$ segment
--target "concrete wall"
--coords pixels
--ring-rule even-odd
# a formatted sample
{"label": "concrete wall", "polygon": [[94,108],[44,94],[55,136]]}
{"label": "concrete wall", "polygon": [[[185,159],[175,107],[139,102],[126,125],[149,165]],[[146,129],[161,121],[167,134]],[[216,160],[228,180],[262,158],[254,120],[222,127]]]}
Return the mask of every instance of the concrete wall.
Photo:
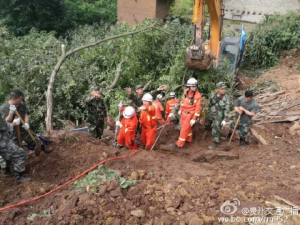
{"label": "concrete wall", "polygon": [[146,18],[155,18],[156,12],[156,0],[118,0],[117,13],[119,23],[120,22],[125,22],[130,25],[135,25],[141,23]]}
{"label": "concrete wall", "polygon": [[119,22],[125,22],[130,25],[135,25],[141,23],[146,18],[155,18],[164,19],[167,15],[169,13],[170,7],[172,0],[118,0],[118,7],[117,11],[118,19]]}
{"label": "concrete wall", "polygon": [[264,15],[278,13],[284,13],[291,10],[300,10],[300,0],[223,0],[225,7],[225,19],[241,21],[255,22],[256,23],[260,21],[264,18]]}

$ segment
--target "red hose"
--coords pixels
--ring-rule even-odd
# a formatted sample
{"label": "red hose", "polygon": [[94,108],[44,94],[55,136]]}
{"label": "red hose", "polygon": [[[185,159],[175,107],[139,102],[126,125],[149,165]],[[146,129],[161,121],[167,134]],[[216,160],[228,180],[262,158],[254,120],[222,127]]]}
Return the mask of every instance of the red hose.
{"label": "red hose", "polygon": [[16,204],[11,205],[1,208],[0,207],[0,211],[2,211],[26,204],[37,200],[41,198],[45,197],[60,189],[73,182],[77,180],[89,172],[95,169],[100,165],[108,161],[114,160],[121,159],[131,156],[142,150],[136,150],[131,153],[127,155],[123,156],[109,158],[102,161],[99,164],[95,165],[89,169],[80,174],[71,180],[70,180],[64,184],[63,184],[48,192],[42,195],[35,197],[31,199],[20,202]]}

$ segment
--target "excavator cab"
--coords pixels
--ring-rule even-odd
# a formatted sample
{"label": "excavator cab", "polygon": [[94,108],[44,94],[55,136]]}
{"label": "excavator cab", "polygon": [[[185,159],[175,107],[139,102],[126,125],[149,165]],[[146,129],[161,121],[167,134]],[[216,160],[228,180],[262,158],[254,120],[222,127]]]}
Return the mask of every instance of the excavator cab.
{"label": "excavator cab", "polygon": [[217,68],[224,68],[225,65],[231,74],[233,75],[237,73],[242,61],[243,61],[243,50],[242,52],[240,48],[241,44],[240,41],[241,41],[240,37],[236,37],[232,36],[233,37],[226,37],[221,41],[220,54],[219,60]]}

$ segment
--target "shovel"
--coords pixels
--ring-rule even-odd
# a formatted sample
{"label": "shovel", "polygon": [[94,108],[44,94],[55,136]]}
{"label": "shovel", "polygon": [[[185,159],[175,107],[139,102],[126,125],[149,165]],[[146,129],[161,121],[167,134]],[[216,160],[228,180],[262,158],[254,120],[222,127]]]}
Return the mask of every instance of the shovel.
{"label": "shovel", "polygon": [[[38,156],[40,155],[41,151],[41,143],[35,139],[30,130],[27,130],[28,133],[31,138],[35,143],[36,145],[34,151],[35,149],[35,155]],[[20,119],[20,120],[23,126],[25,123],[24,121],[16,109],[15,113]]]}
{"label": "shovel", "polygon": [[229,141],[227,145],[227,146],[224,147],[224,151],[229,151],[231,148],[231,142],[236,130],[236,129],[241,117],[241,115],[240,113],[236,122],[233,130]]}
{"label": "shovel", "polygon": [[16,128],[17,138],[18,142],[18,146],[21,147],[22,145],[21,137],[20,133],[20,129],[19,124]]}
{"label": "shovel", "polygon": [[[119,131],[119,126],[116,126],[115,131],[115,141],[114,146],[117,146],[117,139]],[[121,111],[120,107],[119,110],[118,116],[116,121],[120,121]],[[122,104],[122,101],[119,103]]]}

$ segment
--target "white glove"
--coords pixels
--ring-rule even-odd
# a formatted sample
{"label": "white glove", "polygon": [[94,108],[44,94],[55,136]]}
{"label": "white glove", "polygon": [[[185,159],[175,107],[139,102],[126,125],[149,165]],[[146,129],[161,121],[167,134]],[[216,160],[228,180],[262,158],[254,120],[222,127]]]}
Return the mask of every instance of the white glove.
{"label": "white glove", "polygon": [[221,123],[222,128],[226,123],[226,121],[224,119]]}
{"label": "white glove", "polygon": [[120,108],[123,106],[122,101],[118,104],[119,109]]}
{"label": "white glove", "polygon": [[29,130],[30,127],[28,123],[26,123],[22,126],[25,130]]}
{"label": "white glove", "polygon": [[190,119],[190,125],[193,126],[195,124],[196,120],[192,119],[191,121]]}
{"label": "white glove", "polygon": [[121,122],[120,121],[116,121],[116,126],[119,126],[121,128],[123,126]]}
{"label": "white glove", "polygon": [[18,119],[14,119],[13,122],[14,125],[20,125],[20,118],[16,118]]}
{"label": "white glove", "polygon": [[178,113],[178,115],[181,115],[181,110],[179,110]]}
{"label": "white glove", "polygon": [[16,110],[16,106],[14,105],[10,105],[10,112],[15,112]]}
{"label": "white glove", "polygon": [[139,111],[144,110],[147,108],[144,106],[142,106],[138,108]]}
{"label": "white glove", "polygon": [[168,116],[168,118],[170,118],[174,117],[174,113],[170,113]]}

